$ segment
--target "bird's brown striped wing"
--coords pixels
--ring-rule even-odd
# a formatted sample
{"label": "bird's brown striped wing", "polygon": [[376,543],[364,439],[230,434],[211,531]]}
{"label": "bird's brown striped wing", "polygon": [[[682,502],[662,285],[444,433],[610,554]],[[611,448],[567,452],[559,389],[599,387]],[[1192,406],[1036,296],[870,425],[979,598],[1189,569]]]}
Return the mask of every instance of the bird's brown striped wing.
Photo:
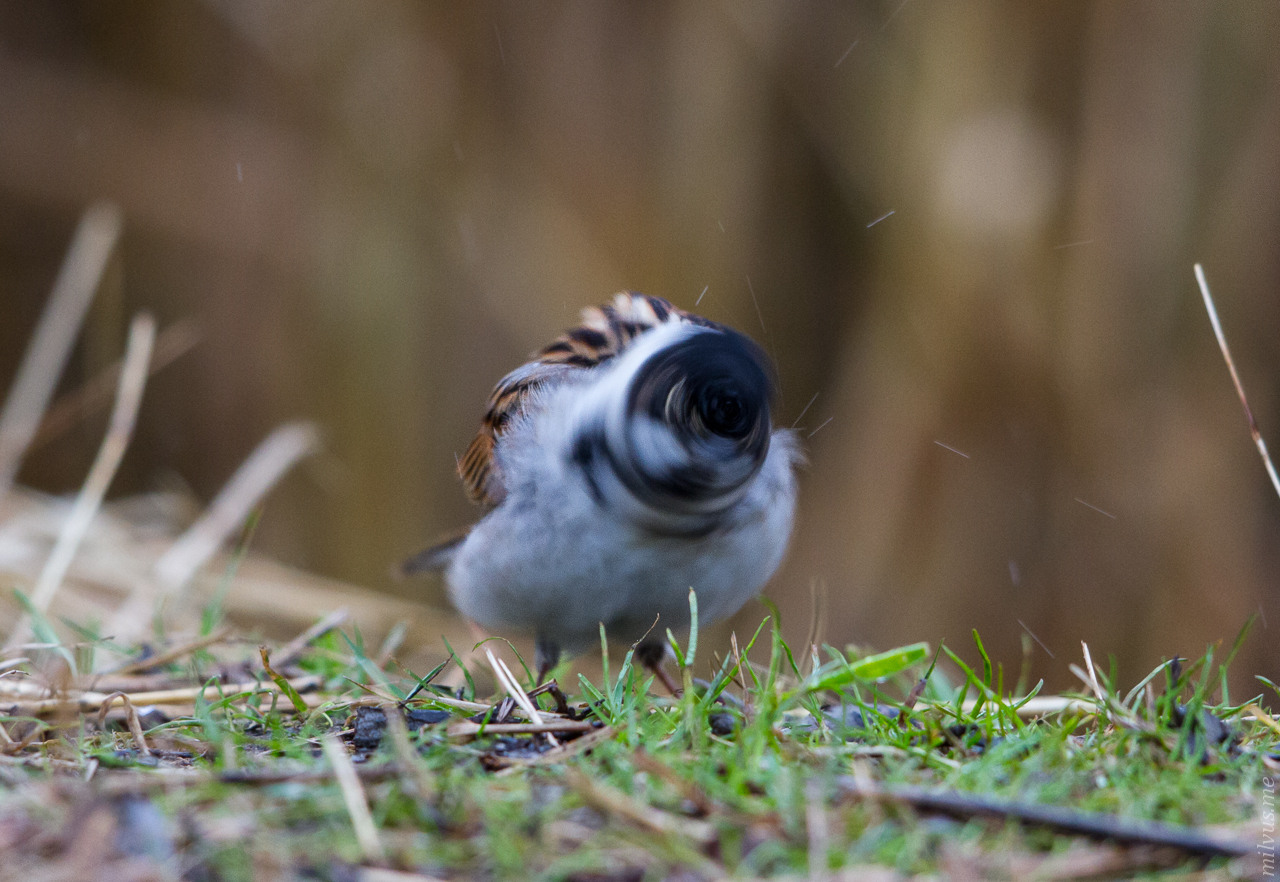
{"label": "bird's brown striped wing", "polygon": [[567,372],[591,368],[614,357],[626,348],[635,337],[660,324],[671,321],[683,321],[709,325],[710,321],[678,309],[665,300],[633,292],[616,294],[611,303],[583,310],[581,324],[568,330],[533,356],[533,360],[504,377],[491,394],[479,431],[459,461],[458,470],[470,499],[480,504],[497,505],[505,495],[503,479],[494,456],[495,446],[508,425],[521,411],[533,391],[544,384],[562,379]]}

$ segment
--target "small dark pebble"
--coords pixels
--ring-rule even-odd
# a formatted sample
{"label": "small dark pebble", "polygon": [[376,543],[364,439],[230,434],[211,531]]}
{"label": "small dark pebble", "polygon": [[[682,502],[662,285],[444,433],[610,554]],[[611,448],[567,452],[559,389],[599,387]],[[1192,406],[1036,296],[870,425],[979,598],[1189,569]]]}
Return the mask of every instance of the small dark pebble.
{"label": "small dark pebble", "polygon": [[[356,707],[352,739],[353,746],[359,751],[373,751],[380,745],[386,725],[386,713],[382,708],[369,706]],[[452,716],[447,711],[428,709],[409,708],[401,711],[408,729],[413,730],[447,721]]]}
{"label": "small dark pebble", "polygon": [[509,758],[516,757],[525,758],[538,756],[552,748],[551,743],[545,739],[536,739],[524,736],[499,736],[494,741],[487,752]]}
{"label": "small dark pebble", "polygon": [[728,736],[733,734],[738,728],[738,721],[736,715],[726,712],[714,712],[708,715],[709,726],[713,734],[719,736]]}
{"label": "small dark pebble", "polygon": [[[1199,758],[1200,762],[1206,764],[1211,761],[1211,748],[1216,747],[1231,754],[1238,750],[1239,740],[1230,725],[1207,710],[1202,709],[1196,717],[1189,729],[1187,748],[1188,754]],[[1187,718],[1187,709],[1185,705],[1178,704],[1173,707],[1172,721],[1175,726],[1181,727],[1185,725]]]}
{"label": "small dark pebble", "polygon": [[[1234,739],[1231,727],[1225,722],[1207,710],[1201,709],[1196,721],[1198,728],[1210,744],[1223,744]],[[1187,710],[1186,706],[1179,704],[1173,708],[1173,721],[1175,726],[1181,726],[1185,723]]]}
{"label": "small dark pebble", "polygon": [[479,757],[481,765],[487,770],[495,771],[505,767],[508,760],[534,759],[552,748],[552,744],[546,739],[521,736],[500,736],[493,741],[488,750]]}
{"label": "small dark pebble", "polygon": [[405,720],[410,729],[447,722],[451,717],[450,711],[430,709],[407,709],[404,713]]}
{"label": "small dark pebble", "polygon": [[352,744],[357,750],[366,751],[371,751],[379,747],[386,725],[386,714],[381,708],[366,706],[356,707]]}
{"label": "small dark pebble", "polygon": [[988,741],[985,734],[981,728],[974,724],[957,723],[946,728],[944,732],[955,746],[966,748],[978,754],[984,753],[988,746]]}
{"label": "small dark pebble", "polygon": [[[843,704],[838,706],[828,706],[823,708],[823,714],[829,724],[838,730],[865,730],[867,726],[866,718],[862,708],[856,705]],[[877,705],[873,711],[887,718],[895,718],[899,712],[897,708],[887,705]]]}
{"label": "small dark pebble", "polygon": [[[847,741],[857,740],[866,732],[867,724],[862,707],[851,704],[823,706],[822,713],[826,725]],[[798,731],[810,732],[818,729],[818,721],[810,715],[792,722],[792,727]],[[894,706],[885,704],[877,704],[872,711],[895,722],[901,710]]]}
{"label": "small dark pebble", "polygon": [[143,755],[133,748],[124,748],[114,750],[109,757],[100,755],[100,761],[104,761],[107,766],[133,766],[154,767],[159,765],[159,758],[154,755]]}

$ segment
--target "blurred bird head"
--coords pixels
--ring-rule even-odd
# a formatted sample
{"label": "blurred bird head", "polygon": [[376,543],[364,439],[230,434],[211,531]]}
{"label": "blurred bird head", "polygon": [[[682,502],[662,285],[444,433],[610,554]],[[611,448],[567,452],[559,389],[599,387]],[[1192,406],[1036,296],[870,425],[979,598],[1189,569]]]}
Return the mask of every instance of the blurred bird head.
{"label": "blurred bird head", "polygon": [[599,502],[620,507],[651,531],[691,537],[715,530],[724,514],[740,499],[765,460],[771,440],[770,403],[774,383],[769,359],[753,341],[730,328],[670,322],[643,333],[623,354],[594,371],[577,407],[570,441],[573,461],[580,467]]}

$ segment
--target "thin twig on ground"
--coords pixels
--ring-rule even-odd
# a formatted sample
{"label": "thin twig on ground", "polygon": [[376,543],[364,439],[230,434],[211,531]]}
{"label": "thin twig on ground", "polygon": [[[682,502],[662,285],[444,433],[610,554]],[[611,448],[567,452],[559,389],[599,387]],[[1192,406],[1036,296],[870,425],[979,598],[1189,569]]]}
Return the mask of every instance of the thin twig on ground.
{"label": "thin twig on ground", "polygon": [[641,746],[632,753],[631,760],[636,768],[657,778],[681,794],[681,797],[696,806],[699,811],[705,814],[711,813],[716,807],[703,789],[696,784],[681,775],[674,769],[656,758]]}
{"label": "thin twig on ground", "polygon": [[306,650],[313,642],[331,631],[344,625],[350,618],[350,611],[344,607],[329,614],[308,628],[280,649],[276,654],[276,663],[277,668],[283,668],[297,661]]}
{"label": "thin twig on ground", "polygon": [[701,820],[671,814],[634,799],[618,790],[597,782],[578,769],[571,767],[565,769],[565,781],[585,801],[596,808],[617,815],[652,831],[688,839],[703,845],[709,845],[718,840],[718,834],[714,826]]}
{"label": "thin twig on ground", "polygon": [[[280,692],[273,684],[254,681],[230,684],[208,683],[197,686],[155,691],[130,693],[129,699],[137,705],[183,705],[192,703],[201,698],[207,699],[211,696]],[[111,695],[99,692],[84,692],[67,696],[19,702],[6,706],[6,712],[13,716],[24,716],[35,717],[72,710],[84,713],[96,712]],[[287,681],[294,690],[301,693],[319,686],[324,682],[324,678],[314,675],[291,678]]]}
{"label": "thin twig on ground", "polygon": [[449,726],[446,733],[450,738],[469,739],[481,734],[493,735],[544,734],[584,732],[590,732],[599,728],[598,724],[592,721],[557,720],[552,722],[528,723],[478,723],[470,721],[460,721]]}
{"label": "thin twig on ground", "polygon": [[1128,845],[1164,846],[1177,849],[1185,854],[1207,857],[1236,857],[1253,854],[1253,844],[1240,839],[1221,837],[1199,829],[1151,821],[1129,819],[1097,812],[1081,811],[1062,806],[1019,802],[953,791],[942,791],[908,786],[874,787],[849,777],[841,780],[841,788],[848,796],[910,806],[918,809],[940,812],[961,818],[984,817],[1016,821],[1061,832],[1114,841]]}
{"label": "thin twig on ground", "polygon": [[128,660],[114,667],[99,672],[101,676],[116,676],[144,672],[170,663],[185,656],[227,640],[232,634],[230,627],[224,626],[207,635],[175,645],[166,650],[144,658]]}

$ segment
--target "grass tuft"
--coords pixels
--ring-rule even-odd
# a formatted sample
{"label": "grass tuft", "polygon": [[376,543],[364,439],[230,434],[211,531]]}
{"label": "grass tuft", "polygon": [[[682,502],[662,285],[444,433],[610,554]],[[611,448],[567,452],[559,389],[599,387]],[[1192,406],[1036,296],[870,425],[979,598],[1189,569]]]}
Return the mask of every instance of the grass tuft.
{"label": "grass tuft", "polygon": [[[64,645],[48,618],[32,616],[41,652],[0,659],[0,831],[39,827],[42,837],[6,839],[11,872],[72,865],[84,843],[83,805],[99,805],[114,837],[105,862],[148,861],[193,878],[348,877],[356,867],[378,867],[433,877],[546,879],[857,875],[875,867],[903,874],[949,874],[963,865],[984,876],[1055,878],[1136,873],[1249,879],[1261,872],[1259,839],[1280,730],[1259,696],[1233,704],[1225,675],[1252,623],[1248,623],[1223,657],[1211,646],[1200,658],[1168,660],[1126,690],[1084,650],[1080,694],[1059,697],[1006,688],[1001,667],[973,634],[981,665],[972,668],[949,648],[914,644],[875,654],[815,646],[799,661],[770,616],[724,658],[709,658],[695,635],[674,651],[683,694],[664,695],[628,649],[615,669],[603,632],[600,678],[583,675],[559,711],[543,695],[487,695],[485,670],[460,671],[457,653],[421,678],[368,651],[360,634],[318,625],[301,644],[254,655],[219,622],[205,623],[205,635],[151,650],[160,663],[149,667],[134,650],[115,674],[85,675],[95,650],[122,652],[83,627]],[[127,848],[142,817],[153,844],[142,855]],[[60,681],[44,680],[39,657],[64,661]]]}

